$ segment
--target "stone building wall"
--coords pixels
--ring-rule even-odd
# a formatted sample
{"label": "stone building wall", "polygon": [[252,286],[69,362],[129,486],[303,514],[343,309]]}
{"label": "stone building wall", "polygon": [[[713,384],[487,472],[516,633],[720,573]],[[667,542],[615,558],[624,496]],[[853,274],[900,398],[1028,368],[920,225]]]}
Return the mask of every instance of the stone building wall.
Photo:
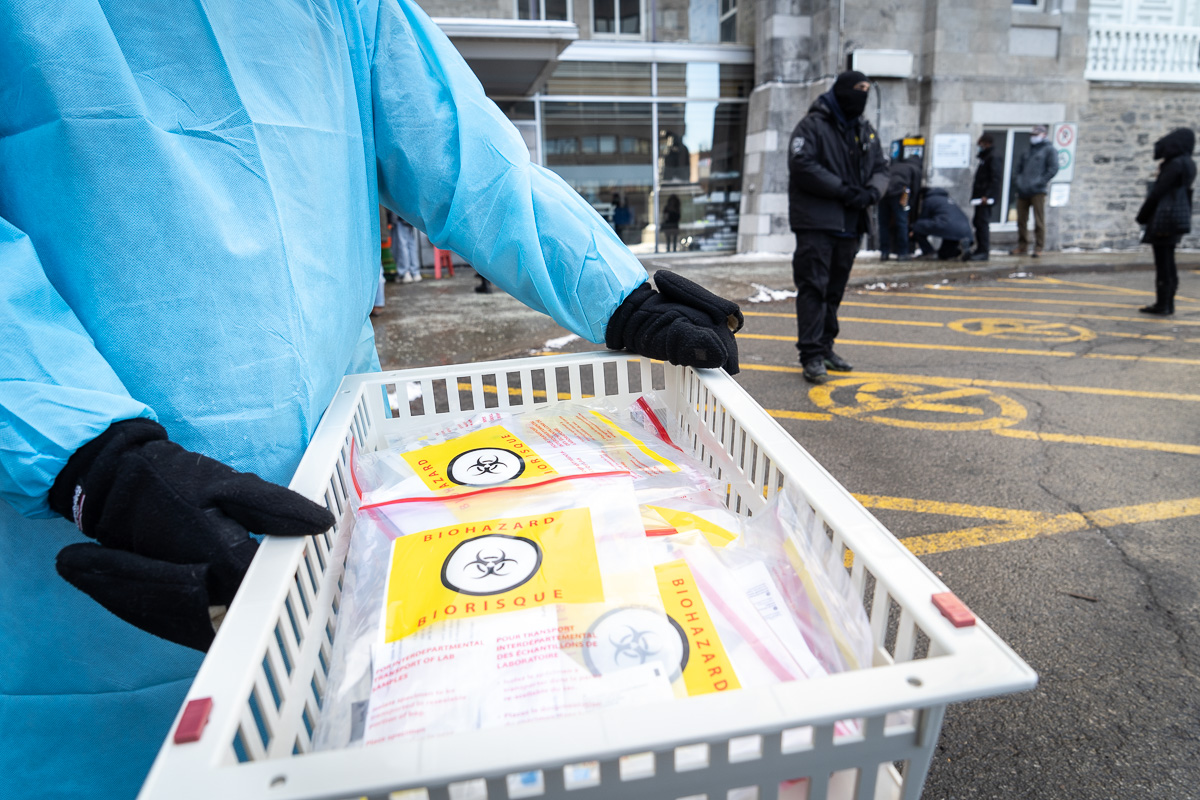
{"label": "stone building wall", "polygon": [[[1056,0],[1037,10],[1023,10],[1004,0],[758,0],[757,87],[751,97],[739,251],[786,251],[792,247],[786,219],[786,145],[792,129],[815,97],[828,88],[835,74],[848,67],[849,55],[857,50],[904,50],[914,56],[914,74],[907,78],[875,77],[875,88],[866,113],[884,144],[910,134],[924,135],[931,146],[937,134],[966,134],[974,139],[986,128],[1031,126],[1079,119],[1087,102],[1088,84],[1083,78],[1087,41],[1087,0]],[[926,183],[947,188],[960,206],[966,208],[973,168],[933,170],[927,147]],[[1061,241],[1056,215],[1050,215],[1047,245],[1054,249]]]}
{"label": "stone building wall", "polygon": [[[1178,127],[1200,128],[1200,85],[1116,84],[1093,82],[1091,86],[1087,106],[1080,116],[1075,173],[1069,204],[1057,211],[1063,246],[1089,249],[1102,247],[1129,248],[1140,243],[1141,231],[1134,218],[1157,171],[1158,162],[1153,160],[1153,144],[1160,137]],[[1180,243],[1186,247],[1200,247],[1200,218],[1193,217],[1193,232]]]}

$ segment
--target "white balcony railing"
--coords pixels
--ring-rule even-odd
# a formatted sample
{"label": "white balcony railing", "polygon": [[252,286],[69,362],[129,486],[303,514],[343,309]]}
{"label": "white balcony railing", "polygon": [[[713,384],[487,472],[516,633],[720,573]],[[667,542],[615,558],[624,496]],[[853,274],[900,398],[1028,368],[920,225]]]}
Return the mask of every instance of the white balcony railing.
{"label": "white balcony railing", "polygon": [[1149,82],[1200,82],[1200,28],[1179,27],[1091,24],[1089,28],[1086,79]]}

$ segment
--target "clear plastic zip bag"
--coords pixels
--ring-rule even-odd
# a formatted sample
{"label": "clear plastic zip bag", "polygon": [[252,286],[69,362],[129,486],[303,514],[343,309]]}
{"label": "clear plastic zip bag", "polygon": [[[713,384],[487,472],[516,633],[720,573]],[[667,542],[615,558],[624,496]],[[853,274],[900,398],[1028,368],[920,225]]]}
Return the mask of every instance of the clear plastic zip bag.
{"label": "clear plastic zip bag", "polygon": [[693,496],[702,492],[724,493],[724,484],[704,465],[687,455],[672,442],[660,406],[643,397],[627,408],[619,408],[605,401],[565,402],[518,412],[486,412],[454,424],[390,439],[388,448],[369,454],[356,454],[354,473],[359,494],[365,504],[399,498],[458,494],[492,486],[526,484],[557,476],[620,471],[629,472],[638,491],[660,496]]}
{"label": "clear plastic zip bag", "polygon": [[416,736],[431,736],[571,714],[622,703],[643,703],[670,699],[678,657],[659,597],[647,541],[627,473],[597,473],[584,476],[561,476],[531,485],[496,487],[454,497],[400,499],[360,509],[348,556],[338,633],[322,717],[314,734],[314,747],[323,749]]}

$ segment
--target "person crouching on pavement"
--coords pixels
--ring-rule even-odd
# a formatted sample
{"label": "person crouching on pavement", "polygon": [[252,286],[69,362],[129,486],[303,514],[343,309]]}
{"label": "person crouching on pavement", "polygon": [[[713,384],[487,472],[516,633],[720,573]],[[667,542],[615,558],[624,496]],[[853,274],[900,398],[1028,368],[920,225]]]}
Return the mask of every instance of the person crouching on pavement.
{"label": "person crouching on pavement", "polygon": [[875,132],[863,116],[871,84],[863,72],[847,71],[838,76],[831,90],[819,96],[793,131],[789,144],[789,221],[797,242],[793,260],[793,276],[798,292],[796,300],[799,357],[805,380],[820,384],[828,379],[827,369],[849,372],[853,367],[834,352],[833,345],[839,330],[837,314],[862,235],[868,229],[867,207],[878,202],[889,186],[889,171]]}
{"label": "person crouching on pavement", "polygon": [[936,252],[937,260],[957,259],[970,250],[971,242],[971,226],[966,216],[950,199],[947,190],[942,188],[926,187],[921,190],[919,217],[913,227],[914,236],[922,251],[923,258],[929,258],[934,251],[927,237],[932,236],[940,237],[941,243]]}

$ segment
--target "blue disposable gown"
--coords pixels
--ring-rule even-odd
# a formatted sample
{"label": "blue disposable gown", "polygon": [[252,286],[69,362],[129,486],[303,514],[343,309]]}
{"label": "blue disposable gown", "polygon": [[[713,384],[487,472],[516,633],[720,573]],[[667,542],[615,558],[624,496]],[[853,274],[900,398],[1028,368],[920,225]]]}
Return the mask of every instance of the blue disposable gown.
{"label": "blue disposable gown", "polygon": [[56,551],[83,538],[70,523],[49,513],[46,492],[70,455],[118,419],[156,417],[181,445],[285,485],[342,376],[378,366],[368,315],[378,280],[380,201],[507,291],[590,341],[603,342],[606,321],[622,299],[647,278],[643,268],[585,201],[552,173],[529,163],[527,148],[441,32],[411,2],[335,0],[177,3],[11,0],[0,6],[0,495],[0,772],[3,798],[128,798],[136,794],[199,663],[199,654],[143,634],[112,616],[55,574]]}

